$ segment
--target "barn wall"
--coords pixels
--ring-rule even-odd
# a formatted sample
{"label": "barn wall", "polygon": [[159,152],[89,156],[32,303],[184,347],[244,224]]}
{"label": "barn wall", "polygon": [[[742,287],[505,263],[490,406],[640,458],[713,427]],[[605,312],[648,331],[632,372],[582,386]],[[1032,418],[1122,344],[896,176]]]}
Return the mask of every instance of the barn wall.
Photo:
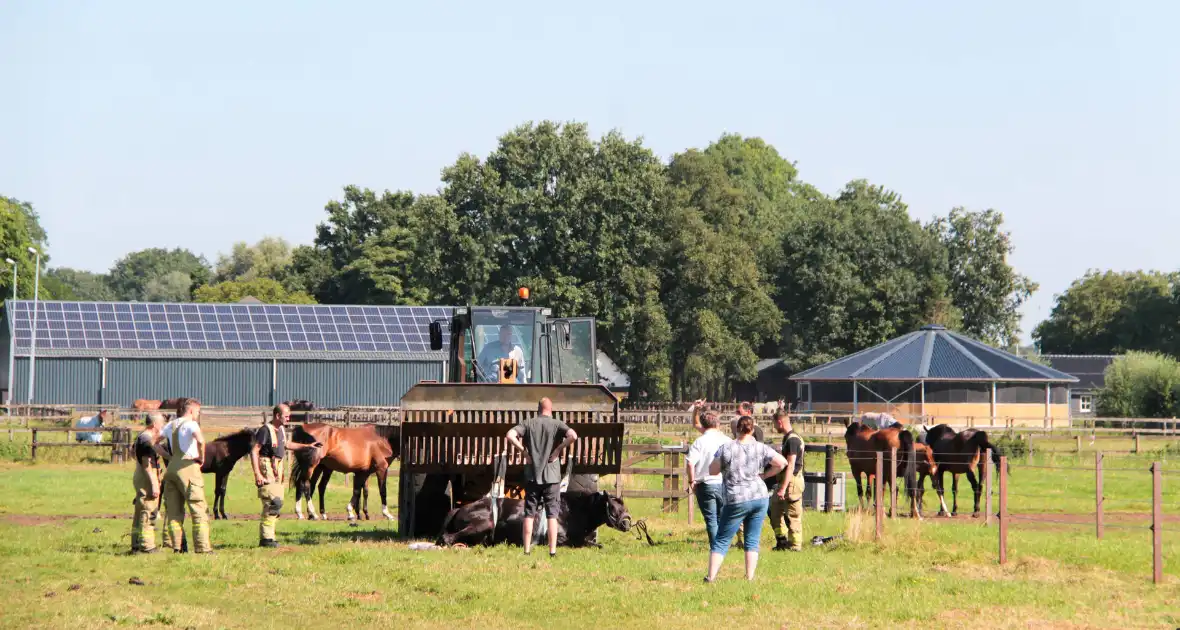
{"label": "barn wall", "polygon": [[[104,401],[100,399],[101,381],[101,361],[95,358],[72,358],[48,357],[35,359],[35,383],[34,402],[44,404],[98,404]],[[14,372],[14,403],[22,404],[27,401],[30,360],[26,357],[16,357]]]}
{"label": "barn wall", "polygon": [[409,388],[423,380],[442,380],[442,363],[429,361],[279,361],[277,365],[277,400],[305,399],[313,401],[318,407],[352,406],[396,406]]}
{"label": "barn wall", "polygon": [[184,396],[196,397],[206,406],[259,406],[271,404],[271,360],[159,359],[110,359],[108,363],[106,403],[127,406],[138,398],[161,399]]}

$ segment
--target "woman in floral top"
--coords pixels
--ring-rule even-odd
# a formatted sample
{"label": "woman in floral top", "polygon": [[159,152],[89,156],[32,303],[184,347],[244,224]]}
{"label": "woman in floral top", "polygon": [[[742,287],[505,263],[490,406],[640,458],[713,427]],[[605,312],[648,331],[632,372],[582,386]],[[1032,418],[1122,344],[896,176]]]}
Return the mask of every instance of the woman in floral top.
{"label": "woman in floral top", "polygon": [[718,533],[711,549],[706,582],[714,581],[734,536],[740,526],[744,526],[746,578],[753,581],[757,564],[762,526],[767,512],[769,495],[764,479],[772,478],[787,465],[786,458],[753,437],[755,422],[750,416],[742,416],[737,423],[739,438],[720,447],[710,467],[710,474],[722,474],[726,502],[721,513]]}

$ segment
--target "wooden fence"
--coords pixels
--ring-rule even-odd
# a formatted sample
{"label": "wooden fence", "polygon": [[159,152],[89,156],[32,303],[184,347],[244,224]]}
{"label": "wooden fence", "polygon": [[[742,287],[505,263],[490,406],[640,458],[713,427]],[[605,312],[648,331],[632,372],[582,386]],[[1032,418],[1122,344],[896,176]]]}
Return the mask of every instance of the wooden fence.
{"label": "wooden fence", "polygon": [[[31,461],[36,461],[38,450],[48,448],[74,448],[83,447],[111,449],[110,463],[124,463],[132,458],[132,449],[135,430],[125,427],[101,427],[97,428],[31,428]],[[105,442],[78,441],[70,442],[71,433],[75,435],[79,433],[110,433],[110,440]],[[64,433],[65,441],[41,441],[38,437],[50,433]]]}
{"label": "wooden fence", "polygon": [[[621,465],[621,474],[615,476],[615,495],[624,498],[638,498],[661,499],[663,513],[680,513],[680,500],[688,500],[688,520],[691,525],[694,519],[693,496],[688,487],[682,484],[681,479],[684,475],[684,458],[687,454],[688,446],[683,444],[671,446],[631,444],[623,447],[624,458]],[[823,473],[805,473],[805,482],[822,483],[825,487],[825,513],[834,510],[835,486],[836,482],[835,461],[839,448],[833,445],[819,445],[809,444],[805,446],[805,453],[824,453],[825,464]],[[628,475],[641,476],[661,476],[663,481],[661,490],[648,490],[626,489],[624,477]],[[661,459],[661,467],[646,467],[637,465],[657,457]]]}

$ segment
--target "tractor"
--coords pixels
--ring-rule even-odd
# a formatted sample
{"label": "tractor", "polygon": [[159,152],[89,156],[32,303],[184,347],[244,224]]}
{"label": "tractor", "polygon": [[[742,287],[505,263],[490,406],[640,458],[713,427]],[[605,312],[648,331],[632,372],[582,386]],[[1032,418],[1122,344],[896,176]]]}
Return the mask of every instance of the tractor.
{"label": "tractor", "polygon": [[[436,536],[449,509],[486,496],[494,485],[493,464],[497,455],[507,455],[507,471],[503,481],[506,495],[519,497],[523,487],[523,460],[507,446],[505,435],[515,424],[536,414],[538,401],[545,396],[553,401],[554,416],[573,427],[580,439],[562,454],[562,465],[568,477],[568,492],[596,492],[599,474],[619,474],[622,458],[623,426],[619,419],[619,400],[605,387],[597,383],[595,328],[593,318],[553,318],[550,309],[524,305],[503,307],[456,307],[448,319],[430,323],[430,347],[437,352],[448,346],[445,383],[417,383],[401,399],[401,464],[399,498],[399,529],[406,538]],[[522,302],[527,301],[527,290],[521,289]]]}

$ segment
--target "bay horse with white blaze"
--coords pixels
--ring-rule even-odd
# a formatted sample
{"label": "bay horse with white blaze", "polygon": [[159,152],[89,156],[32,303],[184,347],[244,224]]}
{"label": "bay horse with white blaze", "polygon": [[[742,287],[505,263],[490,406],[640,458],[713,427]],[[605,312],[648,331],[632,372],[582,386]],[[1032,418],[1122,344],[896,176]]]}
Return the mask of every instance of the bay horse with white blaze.
{"label": "bay horse with white blaze", "polygon": [[[362,512],[361,495],[370,476],[376,475],[382,506],[382,515],[392,521],[387,502],[387,482],[388,468],[399,449],[400,427],[379,425],[344,428],[321,423],[306,423],[295,427],[291,440],[300,443],[323,443],[321,449],[304,449],[293,452],[291,484],[296,490],[296,513],[302,519],[300,501],[306,497],[311,518],[317,517],[312,501],[313,487],[318,480],[320,493],[320,512],[324,512],[324,491],[332,472],[350,473],[354,474],[352,498],[347,508],[350,522]],[[367,495],[363,513],[368,520]]]}

